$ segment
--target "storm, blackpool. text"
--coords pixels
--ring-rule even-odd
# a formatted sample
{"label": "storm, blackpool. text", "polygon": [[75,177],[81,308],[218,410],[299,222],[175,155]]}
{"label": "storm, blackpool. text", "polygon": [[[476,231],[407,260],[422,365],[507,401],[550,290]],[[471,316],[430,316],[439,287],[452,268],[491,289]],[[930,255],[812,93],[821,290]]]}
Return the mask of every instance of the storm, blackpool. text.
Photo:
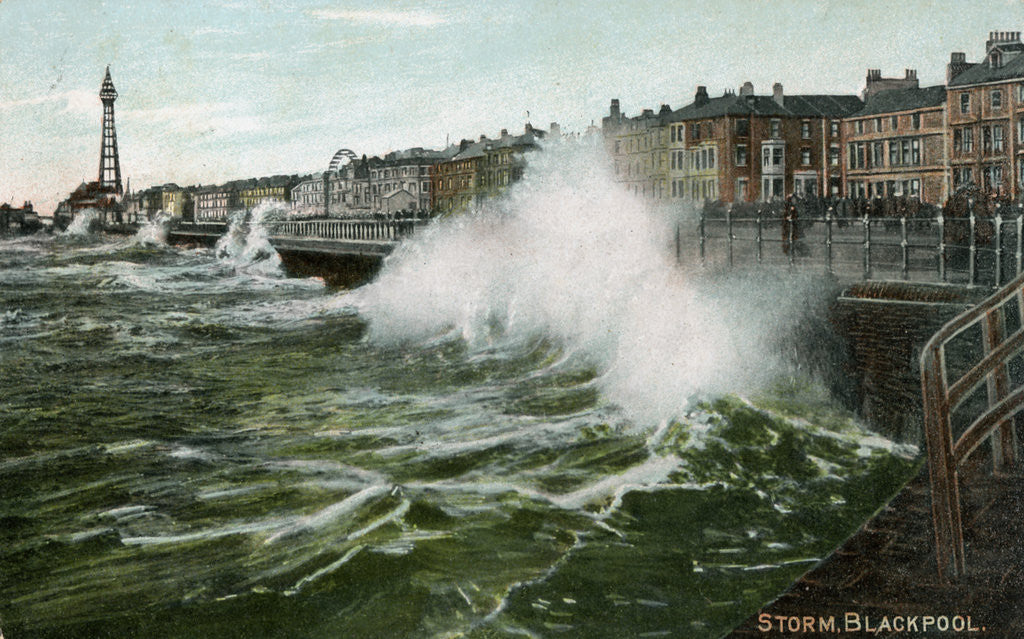
{"label": "storm, blackpool. text", "polygon": [[818,633],[861,632],[866,634],[887,633],[923,633],[936,632],[975,633],[984,631],[984,627],[977,626],[969,615],[887,615],[876,617],[848,611],[839,619],[832,615],[822,617],[808,616],[774,615],[762,612],[758,617],[758,631],[763,632]]}

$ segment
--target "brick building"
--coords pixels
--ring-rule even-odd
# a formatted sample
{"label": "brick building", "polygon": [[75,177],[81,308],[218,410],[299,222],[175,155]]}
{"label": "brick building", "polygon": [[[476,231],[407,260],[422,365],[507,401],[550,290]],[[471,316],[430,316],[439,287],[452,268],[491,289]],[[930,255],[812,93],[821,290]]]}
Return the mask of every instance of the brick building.
{"label": "brick building", "polygon": [[947,71],[947,97],[948,145],[953,189],[972,186],[985,192],[1017,199],[1024,195],[1024,85],[1024,47],[1019,32],[1010,32],[991,32],[987,41],[985,59],[978,63],[968,63],[964,53],[953,53]]}
{"label": "brick building", "polygon": [[649,110],[634,118],[622,117],[617,100],[613,100],[609,116],[603,119],[602,130],[614,163],[617,180],[637,194],[656,200],[688,200],[759,201],[791,195],[819,195],[824,184],[828,192],[838,193],[841,187],[841,119],[864,107],[859,97],[852,95],[784,95],[782,84],[776,83],[771,96],[758,96],[749,81],[736,93],[728,90],[722,97],[710,98],[704,86],[698,87],[693,103],[673,112],[664,105],[657,114]]}
{"label": "brick building", "polygon": [[[445,214],[462,211],[486,198],[495,195],[522,178],[525,165],[524,153],[537,149],[539,140],[545,137],[547,132],[533,127],[527,122],[523,135],[513,136],[503,129],[498,138],[490,139],[482,134],[478,141],[463,140],[446,151],[452,155],[450,160],[440,162],[434,165],[429,173],[431,185],[431,210],[436,213]],[[552,123],[551,130],[558,136],[559,129],[558,124]]]}
{"label": "brick building", "polygon": [[[946,86],[894,89],[864,93],[869,96],[864,108],[849,116],[842,123],[845,146],[845,160],[843,164],[844,194],[855,197],[913,197],[929,203],[942,204],[948,196],[948,165],[946,151]],[[872,76],[869,70],[869,84]]]}

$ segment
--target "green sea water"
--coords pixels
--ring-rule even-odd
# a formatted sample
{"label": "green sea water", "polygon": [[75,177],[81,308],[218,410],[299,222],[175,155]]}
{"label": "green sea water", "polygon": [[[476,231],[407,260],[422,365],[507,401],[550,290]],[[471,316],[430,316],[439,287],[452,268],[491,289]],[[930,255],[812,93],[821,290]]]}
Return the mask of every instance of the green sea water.
{"label": "green sea water", "polygon": [[85,235],[0,242],[0,628],[8,639],[74,637],[718,637],[746,618],[847,537],[916,470],[916,451],[870,434],[810,380],[784,375],[759,390],[682,397],[677,415],[649,420],[606,391],[607,370],[552,331],[493,332],[483,341],[454,330],[406,340],[376,339],[372,312],[345,292],[326,289],[319,280],[287,278],[275,263],[241,263],[211,250],[185,250],[156,243]]}

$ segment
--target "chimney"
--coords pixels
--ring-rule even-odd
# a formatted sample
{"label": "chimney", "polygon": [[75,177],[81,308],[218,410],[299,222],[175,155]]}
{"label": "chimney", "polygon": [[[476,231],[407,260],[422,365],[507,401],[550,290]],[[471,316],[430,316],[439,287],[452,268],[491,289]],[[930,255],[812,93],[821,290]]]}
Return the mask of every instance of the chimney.
{"label": "chimney", "polygon": [[952,52],[949,65],[947,67],[947,85],[953,78],[975,65],[966,62],[966,54],[962,52]]}
{"label": "chimney", "polygon": [[653,115],[653,110],[651,109],[643,109],[642,114],[643,117],[652,117]]}
{"label": "chimney", "polygon": [[905,79],[910,80],[917,80],[917,74],[916,69],[905,69]]}
{"label": "chimney", "polygon": [[486,140],[488,140],[487,139],[486,135],[482,134],[481,134],[479,138],[479,141],[482,142]]}
{"label": "chimney", "polygon": [[612,99],[610,107],[610,115],[612,120],[618,120],[621,115],[619,101],[618,99]]}
{"label": "chimney", "polygon": [[504,138],[509,136],[507,129],[503,128],[501,130],[500,137]]}
{"label": "chimney", "polygon": [[773,84],[773,98],[778,105],[783,106],[784,101],[783,88],[783,84],[777,82]]}
{"label": "chimney", "polygon": [[670,113],[671,113],[671,109],[669,105],[663,103],[660,107],[659,111],[659,115]]}
{"label": "chimney", "polygon": [[698,85],[694,101],[695,106],[700,107],[705,105],[709,102],[709,98],[706,86],[702,85]]}
{"label": "chimney", "polygon": [[747,81],[739,88],[739,96],[750,96],[754,95],[754,87],[751,81]]}
{"label": "chimney", "polygon": [[549,125],[549,135],[553,138],[557,138],[561,136],[560,125],[556,122],[551,122]]}

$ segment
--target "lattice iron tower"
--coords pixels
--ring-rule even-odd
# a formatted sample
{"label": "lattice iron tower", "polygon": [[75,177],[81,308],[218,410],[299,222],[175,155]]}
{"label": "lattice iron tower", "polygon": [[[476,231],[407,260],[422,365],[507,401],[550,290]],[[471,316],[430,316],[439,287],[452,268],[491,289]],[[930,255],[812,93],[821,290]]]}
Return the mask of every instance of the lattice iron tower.
{"label": "lattice iron tower", "polygon": [[109,67],[107,65],[106,74],[99,95],[103,104],[103,111],[102,140],[99,173],[99,179],[100,187],[111,192],[115,192],[119,195],[123,194],[114,118],[114,102],[117,97],[117,93],[112,82]]}

